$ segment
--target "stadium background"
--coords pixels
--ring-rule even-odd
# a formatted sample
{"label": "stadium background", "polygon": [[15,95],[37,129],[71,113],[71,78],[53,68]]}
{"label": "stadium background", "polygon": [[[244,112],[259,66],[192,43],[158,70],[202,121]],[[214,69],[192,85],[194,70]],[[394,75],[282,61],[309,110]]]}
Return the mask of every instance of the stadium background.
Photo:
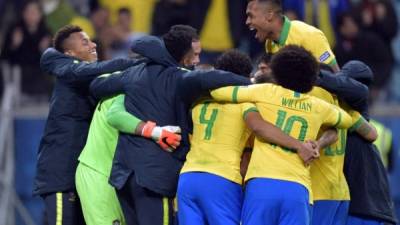
{"label": "stadium background", "polygon": [[[38,61],[42,50],[50,45],[51,35],[61,26],[72,23],[80,26],[97,42],[100,59],[105,59],[129,56],[128,43],[135,38],[146,33],[159,35],[167,31],[170,25],[181,23],[191,25],[199,29],[203,50],[200,61],[205,64],[211,63],[219,53],[231,48],[238,48],[250,54],[254,61],[263,51],[263,46],[255,41],[254,36],[245,25],[245,14],[246,0],[42,0],[27,4],[22,0],[0,0],[0,41],[1,79],[0,166],[0,224],[42,224],[43,206],[40,198],[31,197],[38,145],[43,131],[48,110],[48,101],[54,80],[50,77],[40,72]],[[393,198],[397,206],[397,212],[400,217],[400,36],[398,30],[400,7],[400,1],[382,0],[283,0],[286,15],[291,18],[297,18],[313,24],[325,32],[334,50],[339,63],[342,64],[349,59],[359,59],[369,63],[377,77],[371,92],[372,117],[387,126],[392,132],[392,151],[389,155],[391,164],[388,170]]]}

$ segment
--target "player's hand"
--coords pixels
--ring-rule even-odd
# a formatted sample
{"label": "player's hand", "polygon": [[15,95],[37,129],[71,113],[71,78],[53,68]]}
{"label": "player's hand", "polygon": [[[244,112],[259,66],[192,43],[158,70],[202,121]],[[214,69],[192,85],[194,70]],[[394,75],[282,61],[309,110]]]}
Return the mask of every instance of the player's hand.
{"label": "player's hand", "polygon": [[176,126],[165,126],[161,127],[157,126],[154,122],[148,121],[144,126],[142,130],[142,136],[149,138],[151,138],[158,143],[163,150],[170,152],[172,152],[180,145],[181,137],[180,133],[181,131],[180,127]]}
{"label": "player's hand", "polygon": [[297,151],[297,152],[299,156],[303,161],[305,165],[306,166],[310,165],[310,163],[314,160],[319,157],[319,148],[318,144],[314,141],[308,141],[306,142],[301,144]]}

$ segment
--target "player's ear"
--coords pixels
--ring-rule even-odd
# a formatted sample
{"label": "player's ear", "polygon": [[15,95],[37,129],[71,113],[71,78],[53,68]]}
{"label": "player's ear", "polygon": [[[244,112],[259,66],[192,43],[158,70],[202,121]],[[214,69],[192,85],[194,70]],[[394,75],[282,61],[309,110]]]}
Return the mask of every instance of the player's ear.
{"label": "player's ear", "polygon": [[74,52],[70,50],[66,50],[65,52],[64,50],[64,54],[70,56],[75,56]]}
{"label": "player's ear", "polygon": [[265,15],[265,19],[270,22],[271,21],[274,19],[275,14],[272,10],[268,10],[266,14]]}

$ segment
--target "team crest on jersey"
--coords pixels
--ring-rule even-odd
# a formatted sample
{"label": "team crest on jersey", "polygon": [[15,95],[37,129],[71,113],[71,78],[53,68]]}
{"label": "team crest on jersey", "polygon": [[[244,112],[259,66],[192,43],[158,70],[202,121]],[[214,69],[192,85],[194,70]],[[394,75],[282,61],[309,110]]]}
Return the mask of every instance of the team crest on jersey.
{"label": "team crest on jersey", "polygon": [[319,61],[322,62],[323,62],[329,58],[331,56],[329,52],[328,51],[324,52],[319,58]]}
{"label": "team crest on jersey", "polygon": [[114,220],[112,223],[112,225],[121,225],[121,222],[118,220]]}

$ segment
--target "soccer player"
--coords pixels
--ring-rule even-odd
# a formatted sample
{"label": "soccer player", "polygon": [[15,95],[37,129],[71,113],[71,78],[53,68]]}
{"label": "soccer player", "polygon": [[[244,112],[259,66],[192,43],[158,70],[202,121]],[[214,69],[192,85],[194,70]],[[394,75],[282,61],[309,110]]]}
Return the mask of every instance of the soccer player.
{"label": "soccer player", "polygon": [[[304,94],[311,90],[317,77],[318,69],[318,63],[310,52],[299,46],[290,45],[283,48],[273,56],[271,64],[273,77],[277,84],[261,84],[245,87],[232,87],[222,88],[211,92],[214,99],[223,101],[240,102],[254,102],[264,119],[273,123],[291,136],[301,141],[315,139],[321,126],[341,128],[348,128],[351,124],[351,117],[341,109],[315,97]],[[305,166],[298,156],[288,149],[264,142],[257,138],[255,142],[252,156],[246,176],[246,191],[242,214],[242,221],[244,225],[279,224],[310,224],[310,204],[312,195],[309,168]]]}
{"label": "soccer player", "polygon": [[84,217],[87,225],[92,225],[125,224],[124,217],[114,188],[108,183],[109,175],[111,171],[112,161],[116,147],[118,138],[118,130],[128,134],[133,134],[145,137],[150,138],[157,142],[166,142],[159,145],[163,146],[173,147],[171,149],[164,147],[164,150],[171,151],[179,145],[180,139],[180,135],[173,133],[180,131],[179,127],[158,127],[152,122],[145,123],[125,111],[124,104],[124,96],[120,95],[109,99],[102,100],[96,107],[90,127],[86,144],[79,157],[79,162],[76,173],[76,187],[81,203]]}
{"label": "soccer player", "polygon": [[272,55],[267,53],[263,53],[265,54],[262,54],[258,61],[257,68],[256,72],[255,72],[253,77],[251,79],[253,84],[254,83],[269,83],[273,82],[270,65]]}
{"label": "soccer player", "polygon": [[119,59],[101,62],[96,62],[97,58],[96,46],[82,29],[76,26],[65,26],[56,32],[53,42],[54,48],[47,49],[42,55],[40,65],[42,70],[57,77],[50,104],[50,108],[43,137],[39,147],[37,169],[34,186],[34,195],[40,195],[44,200],[48,224],[84,224],[80,204],[76,194],[74,178],[79,155],[84,146],[86,139],[95,104],[89,94],[88,88],[90,81],[101,74],[125,69],[138,63],[138,61],[126,59]]}
{"label": "soccer player", "polygon": [[[240,173],[240,164],[243,150],[253,128],[259,138],[270,141],[269,134],[272,129],[278,129],[282,136],[287,136],[278,128],[264,122],[254,104],[250,103],[234,104],[226,104],[214,102],[210,99],[204,99],[192,109],[192,118],[194,126],[190,149],[180,175],[177,194],[178,200],[178,210],[179,223],[183,225],[200,225],[213,224],[236,225],[240,224],[242,201],[242,177]],[[248,76],[252,70],[251,59],[246,55],[236,50],[232,50],[223,54],[217,59],[215,68]],[[288,136],[289,137],[277,137],[278,144],[294,149],[300,152],[305,150],[301,142]],[[203,184],[213,184],[208,186]],[[246,123],[250,128],[246,127]]]}
{"label": "soccer player", "polygon": [[[365,225],[398,224],[394,211],[394,205],[390,195],[388,177],[378,151],[376,150],[376,146],[362,138],[358,134],[350,133],[347,138],[346,152],[344,166],[344,171],[349,187],[351,199],[349,209],[349,214],[347,218],[347,225]],[[350,71],[344,74],[368,86],[373,82],[373,74],[370,68],[363,63],[356,61],[351,61],[343,67],[343,71]],[[364,118],[369,119],[368,106],[367,98],[360,103],[360,111]],[[331,91],[333,94],[338,87],[331,87]]]}
{"label": "soccer player", "polygon": [[[110,181],[113,186],[117,188],[117,194],[125,216],[136,211],[136,219],[139,225],[172,224],[172,213],[171,204],[176,192],[177,180],[188,149],[189,120],[188,115],[190,104],[203,93],[207,93],[211,89],[234,84],[249,84],[249,80],[230,73],[219,71],[204,72],[200,71],[188,72],[184,67],[186,62],[192,62],[186,58],[194,58],[194,53],[192,43],[199,40],[196,30],[188,26],[178,25],[172,27],[169,32],[160,39],[153,36],[145,36],[135,41],[133,45],[133,51],[147,58],[149,62],[133,67],[121,73],[99,78],[92,82],[91,88],[96,97],[104,97],[123,92],[125,93],[125,106],[128,112],[133,114],[143,121],[154,121],[161,126],[171,124],[181,127],[182,131],[182,141],[180,146],[173,154],[163,151],[151,141],[132,135],[120,134],[111,172]],[[136,222],[127,218],[127,224],[133,224]]]}
{"label": "soccer player", "polygon": [[[336,142],[323,149],[320,155],[320,158],[316,159],[310,169],[313,197],[314,201],[312,213],[312,224],[319,225],[319,224],[330,225],[345,225],[348,211],[350,196],[347,183],[343,171],[344,160],[346,145],[347,129],[338,129],[338,137]],[[312,91],[307,94],[317,97],[327,102],[342,108],[346,110],[352,118],[352,126],[349,131],[358,132],[364,139],[371,141],[375,140],[377,136],[376,130],[356,111],[352,110],[344,103],[340,104],[337,98],[327,91],[319,87],[314,87]],[[324,141],[321,138],[318,142]]]}
{"label": "soccer player", "polygon": [[281,0],[250,0],[246,9],[247,18],[246,23],[251,30],[256,30],[255,38],[261,42],[265,42],[266,50],[267,53],[276,53],[281,48],[286,45],[293,44],[302,46],[311,52],[318,61],[322,63],[329,64],[334,71],[339,71],[339,67],[336,61],[335,57],[323,32],[312,26],[300,21],[290,21],[287,17],[283,15],[282,4]]}

